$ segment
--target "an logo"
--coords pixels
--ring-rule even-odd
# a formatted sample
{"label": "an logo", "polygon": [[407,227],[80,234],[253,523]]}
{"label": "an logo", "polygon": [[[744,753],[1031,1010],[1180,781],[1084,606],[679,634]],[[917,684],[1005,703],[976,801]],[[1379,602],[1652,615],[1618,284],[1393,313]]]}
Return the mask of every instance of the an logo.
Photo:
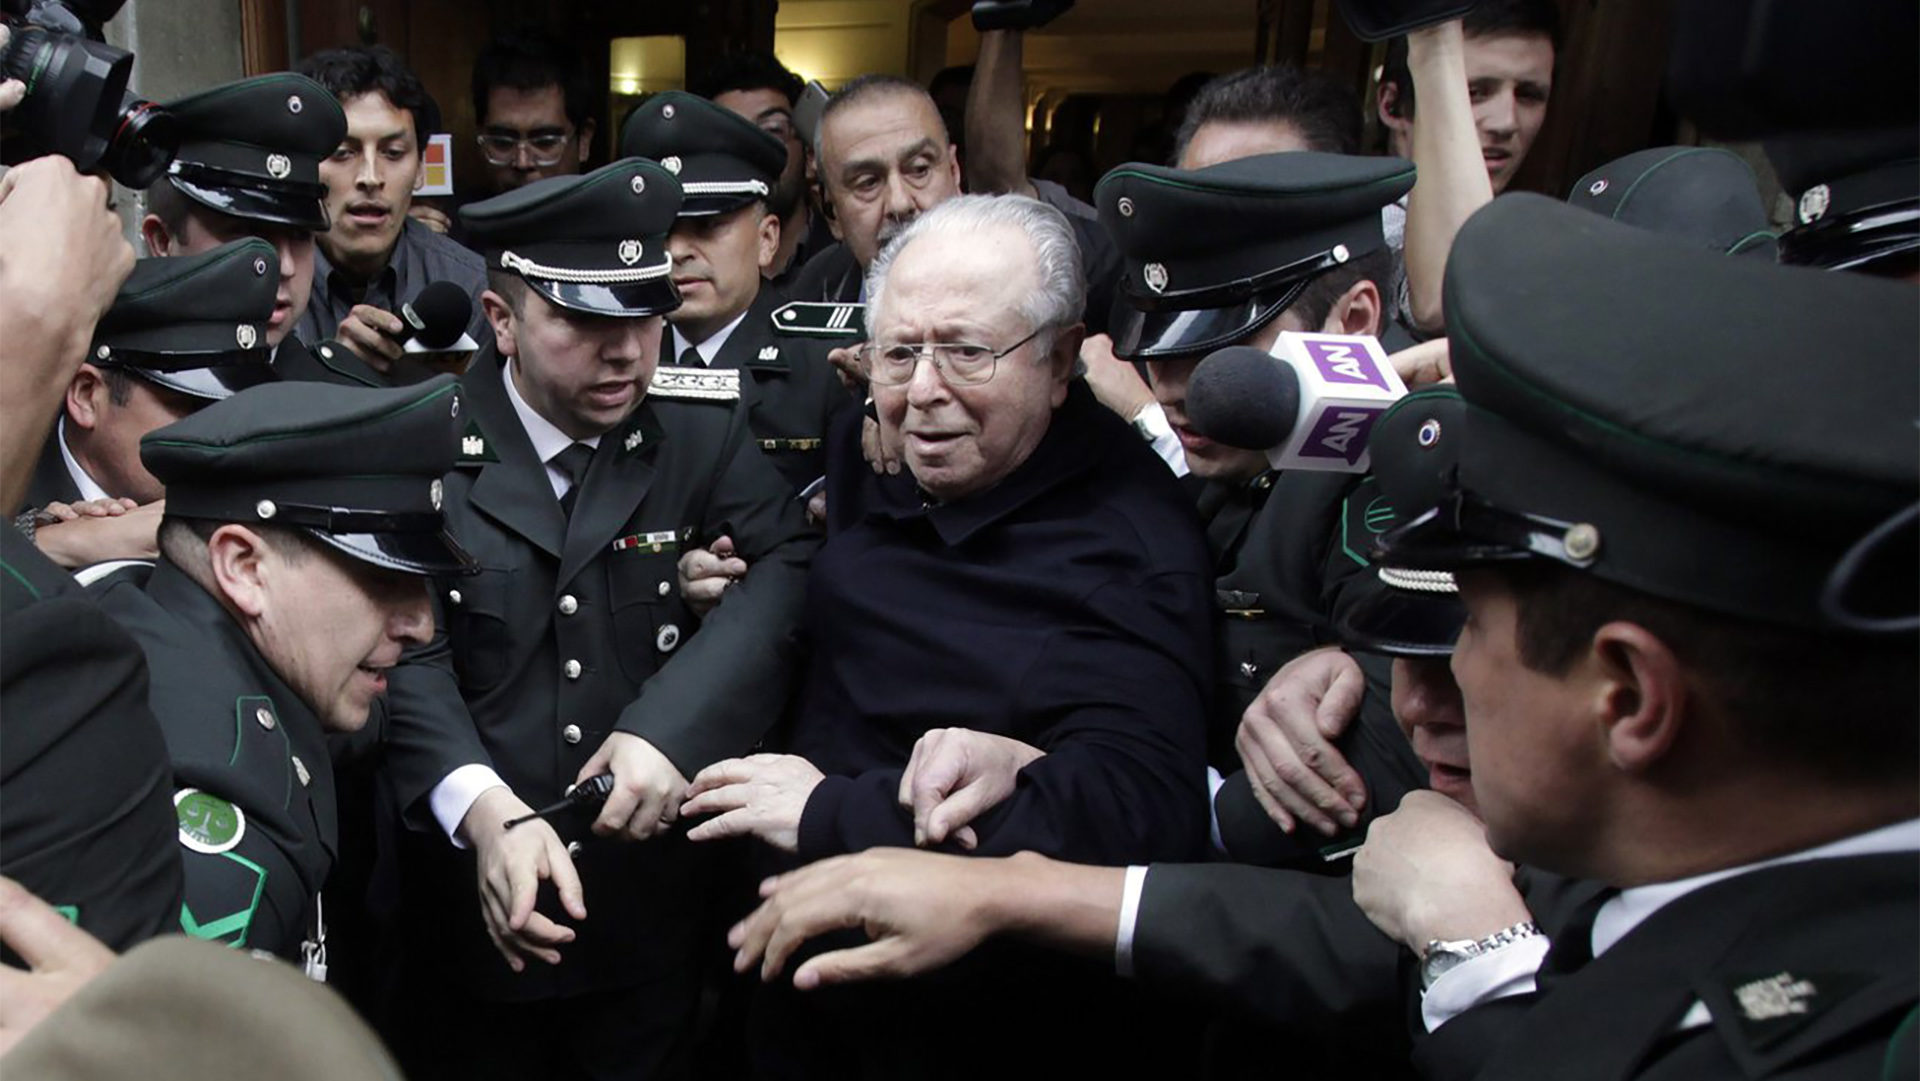
{"label": "an logo", "polygon": [[1789,973],[1783,972],[1774,976],[1753,981],[1735,988],[1734,995],[1748,1021],[1768,1021],[1792,1015],[1803,1015],[1809,1012],[1809,1000],[1817,994],[1817,988],[1808,980],[1794,978]]}
{"label": "an logo", "polygon": [[1391,387],[1373,359],[1359,347],[1349,342],[1331,341],[1306,338],[1301,343],[1324,379],[1331,383],[1374,386],[1384,391],[1390,391]]}
{"label": "an logo", "polygon": [[211,794],[187,787],[176,792],[174,799],[179,840],[186,847],[200,853],[214,855],[233,850],[245,836],[245,816],[239,807]]}
{"label": "an logo", "polygon": [[291,169],[291,162],[286,155],[275,153],[269,155],[266,160],[266,169],[269,175],[276,179],[283,179],[290,175]]}
{"label": "an logo", "polygon": [[669,172],[677,176],[681,172],[682,166],[682,160],[677,156],[667,156],[661,160],[661,165]]}
{"label": "an logo", "polygon": [[443,497],[443,487],[441,479],[435,479],[430,482],[429,497],[432,508],[436,511],[442,509]]}
{"label": "an logo", "polygon": [[290,113],[298,114],[304,109],[304,104],[301,98],[297,95],[291,95],[287,100],[286,105]]}
{"label": "an logo", "polygon": [[250,324],[243,323],[236,326],[236,340],[240,348],[244,350],[254,348],[257,341],[257,333],[254,327]]}
{"label": "an logo", "polygon": [[621,241],[618,248],[618,258],[629,267],[635,264],[641,259],[644,250],[641,241],[633,239]]}
{"label": "an logo", "polygon": [[1821,184],[1808,189],[1798,201],[1798,216],[1802,224],[1809,224],[1823,217],[1830,205],[1830,190],[1827,185]]}
{"label": "an logo", "polygon": [[1169,279],[1167,270],[1161,263],[1147,263],[1143,269],[1143,279],[1148,288],[1157,293],[1163,293],[1167,287]]}
{"label": "an logo", "polygon": [[1348,407],[1335,407],[1324,411],[1297,453],[1300,458],[1338,459],[1354,467],[1366,453],[1371,429],[1382,410]]}

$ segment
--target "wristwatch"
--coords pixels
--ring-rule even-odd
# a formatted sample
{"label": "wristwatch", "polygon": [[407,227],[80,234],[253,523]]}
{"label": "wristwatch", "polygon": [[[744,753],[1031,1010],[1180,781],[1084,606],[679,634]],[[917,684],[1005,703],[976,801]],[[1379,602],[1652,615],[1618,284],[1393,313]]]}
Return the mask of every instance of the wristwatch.
{"label": "wristwatch", "polygon": [[1429,990],[1441,976],[1464,962],[1526,939],[1543,935],[1541,928],[1534,921],[1525,921],[1501,930],[1479,940],[1430,940],[1420,968],[1422,991]]}
{"label": "wristwatch", "polygon": [[57,523],[63,519],[42,508],[35,508],[22,512],[13,519],[13,526],[30,542],[34,542],[38,527]]}

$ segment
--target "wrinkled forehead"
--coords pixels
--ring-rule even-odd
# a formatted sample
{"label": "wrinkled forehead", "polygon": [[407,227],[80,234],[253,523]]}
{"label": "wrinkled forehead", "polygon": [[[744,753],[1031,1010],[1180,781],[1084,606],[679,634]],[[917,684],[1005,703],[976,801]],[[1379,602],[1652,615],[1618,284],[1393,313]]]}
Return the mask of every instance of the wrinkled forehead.
{"label": "wrinkled forehead", "polygon": [[1039,287],[1032,246],[1019,228],[1006,226],[981,229],[934,229],[914,237],[892,260],[875,307],[869,314],[869,325],[876,340],[905,326],[923,328],[935,324],[962,323],[988,329],[1011,327],[1018,323],[1020,301]]}
{"label": "wrinkled forehead", "polygon": [[829,168],[837,168],[848,160],[875,158],[890,161],[922,142],[930,142],[943,152],[951,141],[935,106],[925,95],[904,89],[878,89],[834,111],[822,122],[821,149]]}

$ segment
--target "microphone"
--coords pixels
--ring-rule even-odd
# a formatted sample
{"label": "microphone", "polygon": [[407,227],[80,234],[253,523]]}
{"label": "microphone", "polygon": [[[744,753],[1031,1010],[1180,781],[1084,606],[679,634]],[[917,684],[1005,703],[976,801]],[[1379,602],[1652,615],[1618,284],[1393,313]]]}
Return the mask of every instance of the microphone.
{"label": "microphone", "polygon": [[1375,339],[1371,337],[1283,332],[1270,352],[1247,346],[1232,346],[1212,352],[1195,368],[1187,387],[1186,414],[1195,432],[1228,446],[1264,450],[1273,468],[1363,473],[1369,469],[1368,440],[1374,421],[1408,391]]}
{"label": "microphone", "polygon": [[404,325],[400,338],[406,353],[433,353],[477,350],[480,346],[465,332],[472,316],[472,301],[465,289],[452,281],[437,281],[429,284],[410,302],[401,305],[399,313]]}

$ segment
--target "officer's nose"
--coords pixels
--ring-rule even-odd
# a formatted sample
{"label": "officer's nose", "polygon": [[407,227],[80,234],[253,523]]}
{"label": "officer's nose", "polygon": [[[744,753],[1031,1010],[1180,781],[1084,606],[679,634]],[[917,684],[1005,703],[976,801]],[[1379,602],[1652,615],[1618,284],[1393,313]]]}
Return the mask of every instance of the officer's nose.
{"label": "officer's nose", "polygon": [[404,598],[395,601],[389,614],[388,634],[396,640],[416,645],[426,643],[431,637],[434,625],[425,579],[419,581],[417,588],[409,591]]}
{"label": "officer's nose", "polygon": [[376,148],[368,147],[361,153],[356,181],[357,186],[363,189],[376,189],[382,186],[382,179],[378,167]]}
{"label": "officer's nose", "polygon": [[622,368],[638,363],[657,352],[663,324],[661,316],[652,318],[610,320],[611,327],[602,352],[603,358],[609,363]]}
{"label": "officer's nose", "polygon": [[1517,130],[1517,105],[1513,87],[1507,86],[1482,102],[1477,112],[1478,125],[1483,132],[1504,137],[1513,135]]}

